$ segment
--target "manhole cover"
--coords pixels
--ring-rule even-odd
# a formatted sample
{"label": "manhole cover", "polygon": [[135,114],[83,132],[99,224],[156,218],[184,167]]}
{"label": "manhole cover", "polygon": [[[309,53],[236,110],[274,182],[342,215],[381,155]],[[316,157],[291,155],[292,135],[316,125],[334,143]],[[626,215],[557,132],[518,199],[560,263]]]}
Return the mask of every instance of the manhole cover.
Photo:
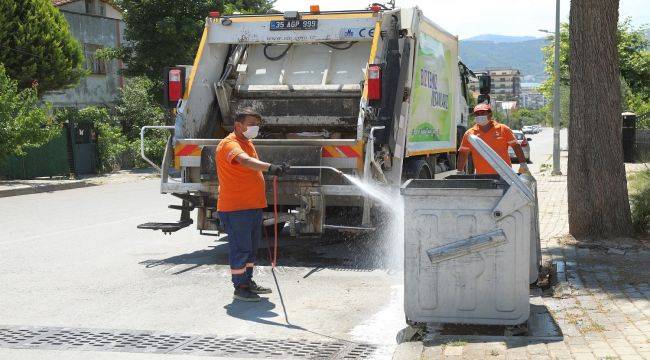
{"label": "manhole cover", "polygon": [[102,329],[33,327],[0,326],[0,347],[60,350],[75,350],[110,351],[144,353],[160,353],[185,354],[226,357],[241,357],[283,359],[370,359],[378,347],[371,344],[355,343],[339,341],[329,342],[295,339],[264,339],[165,333],[145,331]]}

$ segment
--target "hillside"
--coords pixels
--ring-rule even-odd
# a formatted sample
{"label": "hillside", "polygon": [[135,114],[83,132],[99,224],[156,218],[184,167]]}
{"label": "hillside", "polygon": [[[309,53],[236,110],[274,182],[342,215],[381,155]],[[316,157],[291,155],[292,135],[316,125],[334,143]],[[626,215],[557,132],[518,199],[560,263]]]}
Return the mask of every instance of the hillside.
{"label": "hillside", "polygon": [[519,42],[539,39],[532,36],[512,36],[489,34],[482,34],[484,35],[479,35],[469,38],[461,40],[464,41],[487,41],[499,43],[506,43]]}
{"label": "hillside", "polygon": [[[460,53],[462,61],[466,64],[473,70],[477,70],[496,67],[509,67],[519,69],[523,75],[533,75],[537,77],[538,81],[545,78],[544,67],[544,58],[541,50],[547,41],[546,39],[538,39],[519,41],[505,41],[510,37],[498,36],[498,41],[494,41],[495,35],[482,35],[480,36],[460,41]],[[491,41],[476,41],[475,38],[491,38]]]}

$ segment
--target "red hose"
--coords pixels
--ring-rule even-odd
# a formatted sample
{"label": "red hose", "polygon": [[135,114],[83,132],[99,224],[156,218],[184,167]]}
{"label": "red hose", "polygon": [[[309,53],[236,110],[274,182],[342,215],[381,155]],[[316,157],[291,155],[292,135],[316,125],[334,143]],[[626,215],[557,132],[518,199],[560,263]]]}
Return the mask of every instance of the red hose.
{"label": "red hose", "polygon": [[276,268],[277,258],[278,234],[278,211],[277,207],[278,199],[278,177],[274,175],[273,180],[273,184],[274,206],[274,251],[273,255],[272,268]]}

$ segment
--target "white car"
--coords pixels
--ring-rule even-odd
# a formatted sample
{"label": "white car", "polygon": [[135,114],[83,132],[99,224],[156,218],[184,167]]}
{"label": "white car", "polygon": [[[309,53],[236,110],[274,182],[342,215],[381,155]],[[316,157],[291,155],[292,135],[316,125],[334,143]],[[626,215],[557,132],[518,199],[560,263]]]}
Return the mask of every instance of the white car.
{"label": "white car", "polygon": [[[517,130],[513,130],[514,135],[521,147],[523,151],[526,161],[529,162],[530,160],[530,147],[528,142],[532,140],[531,138],[526,138],[523,132]],[[509,147],[508,150],[511,161],[518,161],[517,157],[512,147]]]}
{"label": "white car", "polygon": [[533,126],[523,126],[522,129],[523,134],[533,134],[535,130],[534,130]]}

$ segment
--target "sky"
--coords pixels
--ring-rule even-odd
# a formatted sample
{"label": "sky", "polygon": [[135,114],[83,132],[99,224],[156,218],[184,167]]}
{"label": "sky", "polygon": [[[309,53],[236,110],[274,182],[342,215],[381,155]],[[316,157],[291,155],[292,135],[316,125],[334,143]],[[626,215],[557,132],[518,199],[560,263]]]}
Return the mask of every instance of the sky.
{"label": "sky", "polygon": [[[538,29],[554,30],[555,14],[555,0],[396,0],[396,6],[401,7],[409,7],[418,6],[427,17],[447,30],[463,39],[482,34],[493,34],[517,36],[528,36],[543,37]],[[375,0],[276,0],[274,8],[283,11],[289,10],[308,11],[309,5],[316,4],[320,6],[321,11],[363,9]],[[621,18],[631,16],[634,27],[650,23],[650,0],[620,0],[619,14]],[[568,21],[570,0],[561,0],[561,21]]]}

